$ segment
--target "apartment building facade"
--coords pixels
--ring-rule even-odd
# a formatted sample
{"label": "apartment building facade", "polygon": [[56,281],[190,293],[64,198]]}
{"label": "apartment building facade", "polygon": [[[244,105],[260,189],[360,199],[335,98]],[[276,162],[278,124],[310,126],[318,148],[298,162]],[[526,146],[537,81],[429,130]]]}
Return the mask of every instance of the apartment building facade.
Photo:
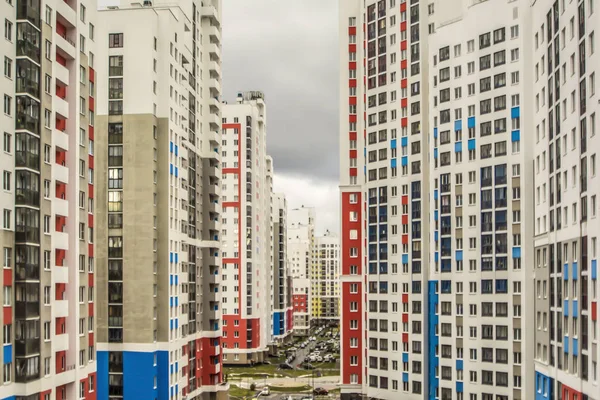
{"label": "apartment building facade", "polygon": [[316,237],[313,255],[313,264],[311,270],[311,305],[312,311],[311,318],[320,322],[327,322],[334,323],[339,321],[339,240],[338,236],[327,230],[324,235]]}
{"label": "apartment building facade", "polygon": [[430,89],[429,105],[433,131],[431,169],[433,201],[430,223],[433,228],[433,261],[430,268],[428,302],[429,338],[428,372],[435,377],[429,384],[429,394],[435,390],[442,398],[455,398],[480,393],[483,398],[528,399],[533,393],[533,348],[534,332],[529,325],[533,319],[532,281],[526,267],[532,264],[533,225],[530,217],[533,207],[532,162],[533,136],[531,132],[527,60],[529,52],[528,23],[531,13],[528,1],[490,1],[477,4],[464,1],[436,2],[429,15],[436,31],[429,37]]}
{"label": "apartment building facade", "polygon": [[409,398],[422,398],[427,395],[425,363],[427,282],[428,264],[428,224],[426,220],[428,207],[427,108],[426,60],[427,48],[427,4],[423,1],[368,1],[364,3],[351,1],[340,7],[340,69],[340,101],[341,279],[342,399],[360,398],[361,394],[380,399]]}
{"label": "apartment building facade", "polygon": [[532,126],[529,131],[533,141],[534,195],[534,243],[532,265],[535,278],[533,291],[536,315],[531,315],[530,328],[535,331],[535,343],[532,350],[535,361],[535,399],[595,399],[600,397],[598,383],[598,292],[597,269],[599,224],[598,219],[598,184],[596,159],[599,146],[596,117],[598,108],[596,74],[600,64],[596,50],[595,29],[600,21],[596,1],[539,1],[532,5],[532,21],[527,40],[531,43],[530,69]]}
{"label": "apartment building facade", "polygon": [[313,207],[302,207],[289,210],[288,215],[288,257],[292,278],[292,289],[293,327],[295,335],[304,336],[309,334],[311,323],[312,306],[311,293],[311,285],[310,276],[314,260],[313,258],[315,235],[315,211]]}
{"label": "apartment building facade", "polygon": [[221,5],[219,1],[192,1],[175,4],[159,2],[139,4],[122,3],[98,12],[102,35],[98,38],[99,70],[98,100],[96,174],[98,218],[96,231],[98,274],[97,292],[102,303],[97,309],[98,327],[98,397],[103,399],[158,398],[218,399],[227,397],[227,385],[222,384],[220,264],[221,173],[220,136],[220,65]]}
{"label": "apartment building facade", "polygon": [[96,365],[94,275],[94,123],[95,73],[94,68],[96,3],[91,1],[7,1],[0,5],[4,39],[0,45],[3,62],[3,73],[0,77],[0,91],[3,97],[3,112],[0,117],[3,134],[3,151],[0,161],[3,173],[1,245],[3,249],[2,302],[3,349],[1,398],[36,399],[96,399]]}
{"label": "apartment building facade", "polygon": [[229,364],[251,364],[263,361],[267,355],[270,336],[272,275],[271,270],[272,254],[271,225],[271,179],[270,162],[266,152],[266,106],[263,93],[258,92],[239,93],[234,104],[224,104],[222,123],[223,130],[222,143],[223,170],[222,189],[223,196],[222,239],[223,252],[222,265],[222,280],[224,363]]}
{"label": "apartment building facade", "polygon": [[272,332],[270,342],[276,345],[283,343],[292,337],[293,328],[292,283],[288,262],[287,247],[287,201],[284,193],[273,193],[271,197],[272,248],[272,264],[271,312],[272,316],[271,324]]}

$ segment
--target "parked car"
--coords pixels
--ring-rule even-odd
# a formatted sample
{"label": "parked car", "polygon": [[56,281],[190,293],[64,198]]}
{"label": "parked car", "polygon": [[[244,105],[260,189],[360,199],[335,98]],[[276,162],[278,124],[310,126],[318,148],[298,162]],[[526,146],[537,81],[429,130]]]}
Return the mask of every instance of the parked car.
{"label": "parked car", "polygon": [[327,390],[323,388],[318,387],[313,390],[313,394],[316,395],[328,395],[328,390]]}
{"label": "parked car", "polygon": [[269,396],[271,394],[269,386],[265,386],[259,394],[259,395],[264,396]]}
{"label": "parked car", "polygon": [[282,363],[280,364],[279,365],[279,369],[286,370],[290,370],[294,368],[288,363]]}
{"label": "parked car", "polygon": [[317,356],[316,359],[317,362],[323,362],[323,357],[319,356]]}

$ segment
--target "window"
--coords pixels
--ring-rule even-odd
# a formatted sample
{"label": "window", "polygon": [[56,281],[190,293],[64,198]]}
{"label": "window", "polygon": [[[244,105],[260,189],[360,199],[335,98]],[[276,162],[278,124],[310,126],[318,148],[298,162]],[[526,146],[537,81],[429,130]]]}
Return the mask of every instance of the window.
{"label": "window", "polygon": [[13,24],[7,19],[5,19],[5,39],[9,41],[12,41],[12,28]]}
{"label": "window", "polygon": [[3,174],[3,189],[6,191],[10,191],[11,189],[11,172],[9,171],[4,171]]}
{"label": "window", "polygon": [[80,52],[85,52],[85,36],[84,36],[80,34]]}
{"label": "window", "polygon": [[123,46],[123,33],[111,33],[113,34],[109,34],[109,48],[122,48]]}
{"label": "window", "polygon": [[4,132],[3,150],[7,153],[11,153],[12,145],[12,136],[10,133]]}
{"label": "window", "polygon": [[4,112],[5,114],[10,116],[11,115],[12,105],[12,98],[9,96],[5,94],[4,97]]}
{"label": "window", "polygon": [[46,4],[45,15],[45,21],[48,25],[52,26],[52,9],[48,6]]}
{"label": "window", "polygon": [[5,56],[4,59],[4,74],[7,78],[11,78],[12,76],[12,60],[8,57]]}
{"label": "window", "polygon": [[3,222],[3,228],[6,229],[10,229],[11,227],[11,210],[9,209],[4,209],[3,216],[4,217]]}
{"label": "window", "polygon": [[46,59],[51,60],[52,58],[52,53],[51,48],[52,50],[52,45],[50,41],[46,39],[45,44],[45,55]]}

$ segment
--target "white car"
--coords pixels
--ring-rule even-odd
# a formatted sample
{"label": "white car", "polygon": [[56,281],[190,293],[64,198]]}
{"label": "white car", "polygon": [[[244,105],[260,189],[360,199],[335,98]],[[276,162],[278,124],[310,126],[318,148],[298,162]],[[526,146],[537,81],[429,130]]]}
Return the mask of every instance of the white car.
{"label": "white car", "polygon": [[316,359],[317,362],[323,362],[323,357],[319,356],[317,356]]}

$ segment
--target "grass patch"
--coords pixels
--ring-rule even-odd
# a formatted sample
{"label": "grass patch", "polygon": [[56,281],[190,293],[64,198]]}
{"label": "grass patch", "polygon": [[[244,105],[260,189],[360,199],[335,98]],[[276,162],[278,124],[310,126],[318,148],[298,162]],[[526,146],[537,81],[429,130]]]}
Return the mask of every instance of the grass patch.
{"label": "grass patch", "polygon": [[307,385],[299,385],[301,386],[286,387],[282,387],[270,386],[270,390],[273,392],[280,393],[299,393],[309,391],[313,390],[311,389],[313,388]]}
{"label": "grass patch", "polygon": [[242,399],[246,397],[246,396],[250,396],[254,395],[256,391],[253,391],[246,389],[241,388],[235,385],[231,384],[228,392],[229,396],[233,397],[242,398]]}

